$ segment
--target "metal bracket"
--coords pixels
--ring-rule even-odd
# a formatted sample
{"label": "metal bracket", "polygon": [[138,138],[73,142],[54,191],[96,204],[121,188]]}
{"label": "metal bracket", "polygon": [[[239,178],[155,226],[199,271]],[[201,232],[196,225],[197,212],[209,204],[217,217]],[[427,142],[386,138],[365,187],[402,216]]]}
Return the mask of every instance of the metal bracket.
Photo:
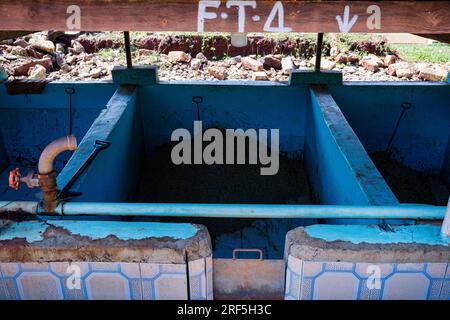
{"label": "metal bracket", "polygon": [[254,252],[259,253],[259,259],[257,260],[263,260],[263,253],[261,249],[256,249],[256,248],[254,249],[233,249],[232,254],[233,260],[237,260],[236,255],[238,252]]}

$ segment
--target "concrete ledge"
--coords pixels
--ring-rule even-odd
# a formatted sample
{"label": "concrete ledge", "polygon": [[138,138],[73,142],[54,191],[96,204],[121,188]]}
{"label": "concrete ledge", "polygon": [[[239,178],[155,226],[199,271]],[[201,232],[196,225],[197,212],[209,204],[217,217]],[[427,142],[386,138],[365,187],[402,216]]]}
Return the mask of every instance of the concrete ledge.
{"label": "concrete ledge", "polygon": [[210,237],[207,230],[204,226],[185,223],[127,222],[99,221],[68,221],[57,220],[44,222],[38,221],[26,221],[14,223],[0,228],[0,263],[13,262],[57,262],[78,261],[101,262],[140,262],[163,263],[186,263],[186,258],[191,261],[211,256],[212,252]]}
{"label": "concrete ledge", "polygon": [[127,68],[126,66],[116,66],[112,71],[112,76],[114,84],[123,85],[139,85],[143,86],[148,85],[153,85],[158,82],[157,67],[152,65],[138,65],[131,68]]}
{"label": "concrete ledge", "polygon": [[423,225],[394,227],[394,232],[387,232],[374,225],[315,225],[304,228],[300,227],[288,232],[286,238],[285,257],[289,256],[306,261],[324,261],[335,262],[339,261],[350,262],[379,263],[396,263],[443,262],[448,263],[450,259],[450,241],[446,242],[440,238],[440,226]]}
{"label": "concrete ledge", "polygon": [[318,72],[313,70],[294,70],[291,74],[289,81],[291,86],[300,85],[341,85],[343,80],[342,72],[338,71],[322,71]]}

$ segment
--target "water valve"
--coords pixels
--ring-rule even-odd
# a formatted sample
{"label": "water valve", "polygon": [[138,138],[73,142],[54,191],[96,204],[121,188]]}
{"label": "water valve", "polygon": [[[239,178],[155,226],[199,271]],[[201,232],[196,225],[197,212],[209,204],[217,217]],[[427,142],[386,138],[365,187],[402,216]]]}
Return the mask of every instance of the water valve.
{"label": "water valve", "polygon": [[19,168],[15,168],[15,169],[10,171],[9,176],[9,187],[14,189],[17,190],[19,189],[21,183],[26,183],[26,185],[30,188],[40,187],[39,186],[39,178],[37,172],[31,171],[25,176],[23,178]]}

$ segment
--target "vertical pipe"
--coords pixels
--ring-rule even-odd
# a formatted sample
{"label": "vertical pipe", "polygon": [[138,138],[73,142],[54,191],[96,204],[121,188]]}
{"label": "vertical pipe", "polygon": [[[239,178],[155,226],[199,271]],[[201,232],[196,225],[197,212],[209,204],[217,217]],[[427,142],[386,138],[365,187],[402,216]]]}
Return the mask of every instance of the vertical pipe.
{"label": "vertical pipe", "polygon": [[320,71],[321,63],[321,59],[323,40],[323,33],[318,33],[316,49],[316,56],[315,67],[315,71]]}
{"label": "vertical pipe", "polygon": [[130,38],[129,31],[124,31],[124,39],[126,58],[127,68],[132,68],[132,61],[130,43]]}
{"label": "vertical pipe", "polygon": [[442,237],[447,238],[447,239],[450,238],[450,196],[449,198],[445,216],[443,222],[441,230]]}

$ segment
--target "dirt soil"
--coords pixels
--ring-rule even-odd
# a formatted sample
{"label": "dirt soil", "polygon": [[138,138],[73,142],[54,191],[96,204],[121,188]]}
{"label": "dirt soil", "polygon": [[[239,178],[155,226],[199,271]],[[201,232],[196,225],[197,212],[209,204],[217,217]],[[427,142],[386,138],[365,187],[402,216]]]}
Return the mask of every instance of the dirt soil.
{"label": "dirt soil", "polygon": [[[136,202],[175,203],[269,204],[312,204],[309,182],[301,159],[292,159],[284,155],[280,155],[278,174],[271,176],[260,176],[260,165],[174,165],[170,157],[173,144],[167,144],[160,147],[144,159],[144,167]],[[210,233],[214,247],[216,236],[236,231],[252,225],[258,219],[187,218],[165,218],[158,221],[185,222],[196,223],[205,225]]]}
{"label": "dirt soil", "polygon": [[430,175],[410,168],[390,157],[387,152],[375,152],[370,154],[372,160],[399,201],[403,203],[417,203],[446,206],[449,194],[449,190],[439,177]]}

